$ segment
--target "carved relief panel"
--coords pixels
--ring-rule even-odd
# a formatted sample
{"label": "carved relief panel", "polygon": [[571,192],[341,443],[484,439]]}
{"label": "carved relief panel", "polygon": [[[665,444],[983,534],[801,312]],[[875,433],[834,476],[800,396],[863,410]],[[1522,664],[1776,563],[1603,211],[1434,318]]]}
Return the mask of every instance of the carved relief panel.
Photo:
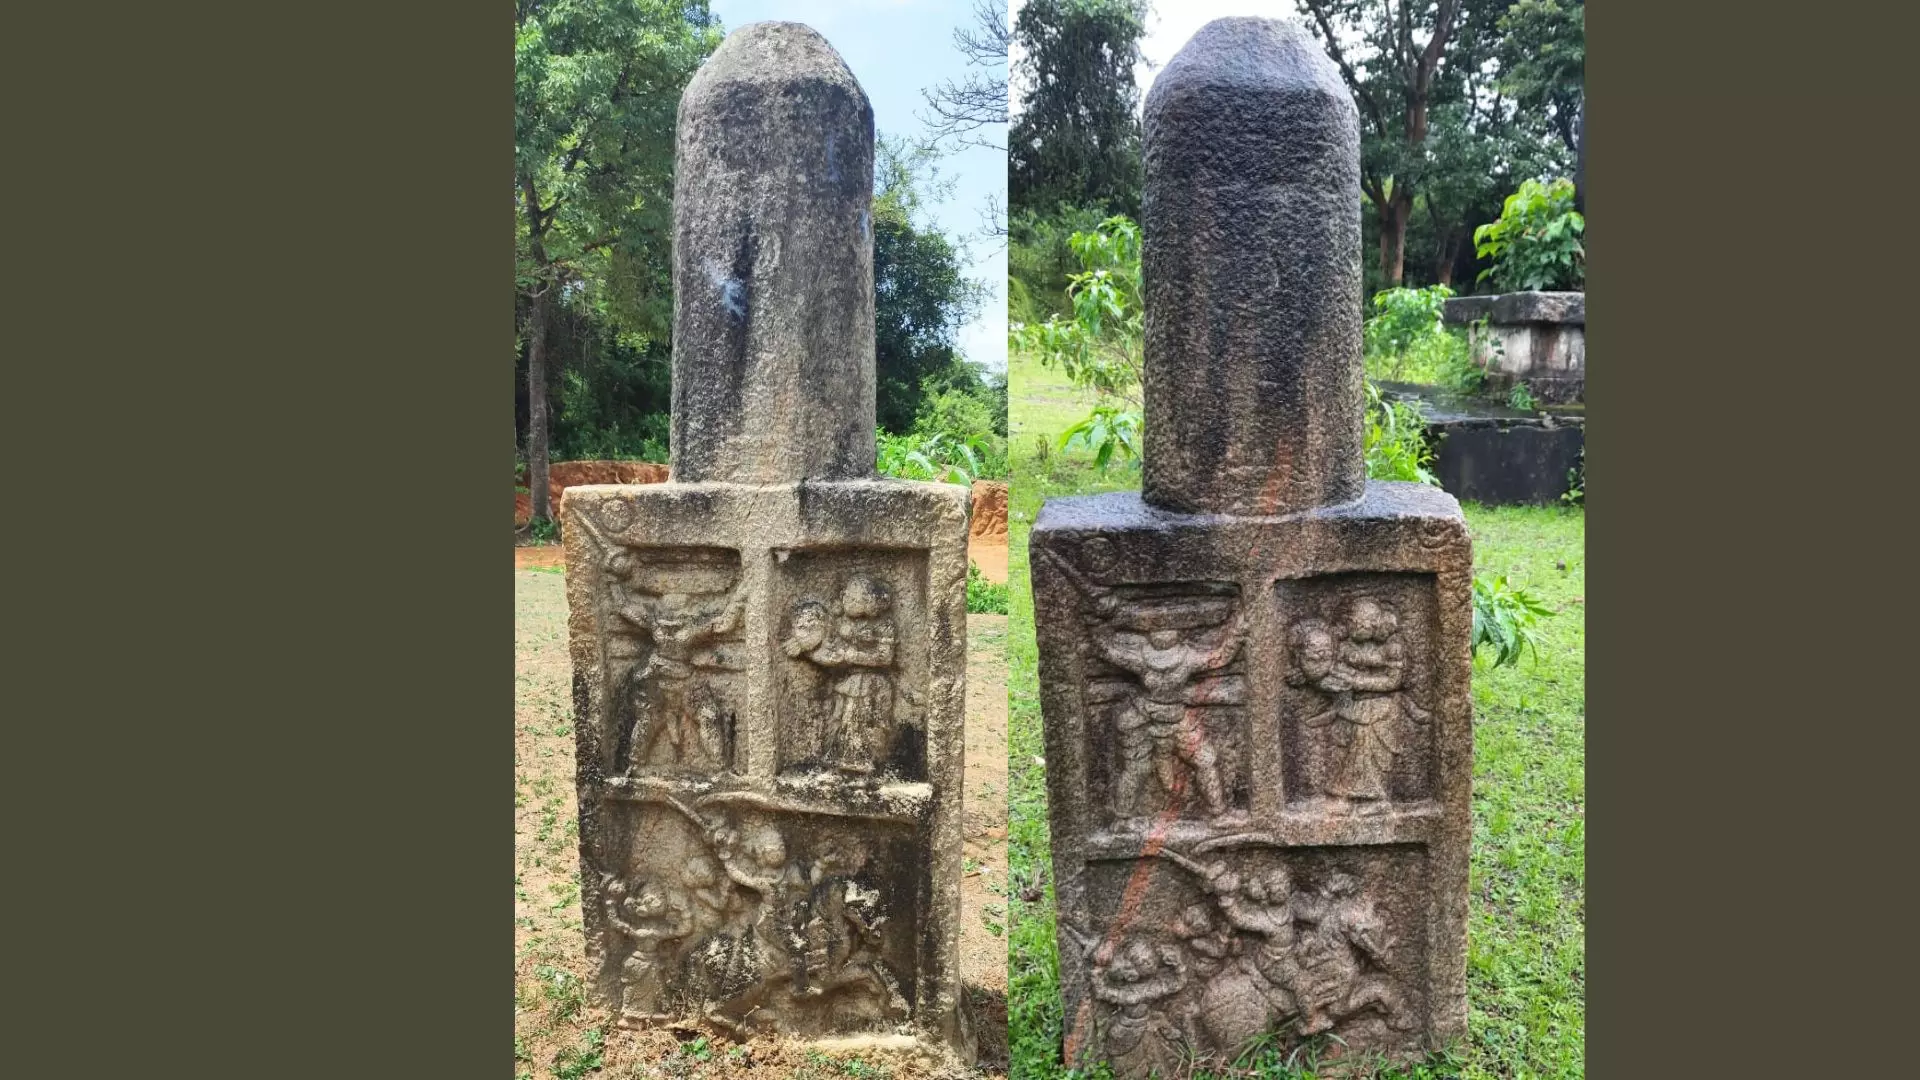
{"label": "carved relief panel", "polygon": [[918,781],[926,778],[925,718],[928,676],[925,550],[818,549],[776,552],[775,582],[778,768],[783,774],[820,773],[852,780],[891,778]]}
{"label": "carved relief panel", "polygon": [[805,1037],[887,1029],[908,1017],[914,1002],[919,897],[913,878],[915,847],[911,823],[844,817],[739,791],[698,796],[642,785],[628,798],[609,802],[605,854],[596,865],[599,918],[601,977],[627,1024],[696,1018],[739,1035],[774,1029]]}
{"label": "carved relief panel", "polygon": [[1433,799],[1436,767],[1433,732],[1435,591],[1431,574],[1351,573],[1282,581],[1277,585],[1285,636],[1285,684],[1281,706],[1282,768],[1288,803],[1365,814],[1385,812],[1395,804]]}
{"label": "carved relief panel", "polygon": [[1120,1076],[1177,1075],[1187,1061],[1231,1061],[1253,1040],[1271,1032],[1282,1044],[1319,1033],[1375,1046],[1414,1041],[1424,1022],[1422,988],[1426,985],[1425,852],[1419,845],[1331,848],[1241,847],[1210,851],[1203,844],[1188,855],[1163,847],[1153,857],[1096,861],[1088,869],[1095,925],[1109,928],[1099,938],[1070,926],[1062,942],[1075,941],[1089,973],[1094,1045]]}
{"label": "carved relief panel", "polygon": [[601,568],[610,727],[600,744],[610,751],[606,766],[611,776],[680,772],[706,774],[735,770],[739,714],[744,694],[745,653],[742,630],[747,595],[741,587],[740,552],[718,547],[606,547]]}

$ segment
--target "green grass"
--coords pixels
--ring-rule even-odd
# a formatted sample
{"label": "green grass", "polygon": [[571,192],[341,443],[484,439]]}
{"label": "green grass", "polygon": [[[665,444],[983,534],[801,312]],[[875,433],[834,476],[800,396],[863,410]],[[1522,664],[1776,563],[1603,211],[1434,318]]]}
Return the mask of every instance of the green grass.
{"label": "green grass", "polygon": [[[1469,1035],[1463,1044],[1410,1070],[1380,1070],[1381,1077],[1578,1077],[1584,1073],[1584,514],[1583,508],[1486,508],[1468,505],[1477,568],[1529,589],[1557,613],[1539,624],[1539,658],[1490,672],[1483,661],[1475,670],[1476,737],[1469,943]],[[1008,660],[1010,708],[1009,873],[1009,1075],[1023,1080],[1084,1075],[1062,1069],[1059,1048],[1062,1028],[1035,644],[1026,539],[1044,498],[1138,486],[1138,470],[1115,470],[1103,478],[1084,462],[1054,453],[1043,467],[1034,451],[1034,437],[1055,422],[1054,435],[1079,416],[1061,405],[1056,400],[1011,403],[1011,417],[1029,433],[1016,441],[1010,512]],[[1324,1075],[1313,1062],[1285,1063],[1270,1055],[1237,1075],[1300,1078]]]}

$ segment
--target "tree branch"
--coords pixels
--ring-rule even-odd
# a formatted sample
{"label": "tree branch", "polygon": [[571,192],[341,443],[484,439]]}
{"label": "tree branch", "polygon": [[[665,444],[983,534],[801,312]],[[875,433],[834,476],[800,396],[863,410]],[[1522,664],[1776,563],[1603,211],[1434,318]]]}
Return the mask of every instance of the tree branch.
{"label": "tree branch", "polygon": [[1360,81],[1339,47],[1327,10],[1319,0],[1303,0],[1319,25],[1329,54],[1339,68],[1350,89],[1372,119],[1376,130],[1384,133],[1386,130],[1378,104]]}

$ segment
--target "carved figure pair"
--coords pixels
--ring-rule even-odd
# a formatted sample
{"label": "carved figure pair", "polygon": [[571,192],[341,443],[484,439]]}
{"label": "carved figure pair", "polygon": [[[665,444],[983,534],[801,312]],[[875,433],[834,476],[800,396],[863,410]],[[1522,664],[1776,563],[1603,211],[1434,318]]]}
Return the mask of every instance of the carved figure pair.
{"label": "carved figure pair", "polygon": [[1352,601],[1339,632],[1318,619],[1305,620],[1292,628],[1294,664],[1288,680],[1296,685],[1311,685],[1333,699],[1327,708],[1305,720],[1306,727],[1327,729],[1337,754],[1326,789],[1329,795],[1358,804],[1364,812],[1384,809],[1389,794],[1386,781],[1396,757],[1404,750],[1394,730],[1400,716],[1421,724],[1430,716],[1404,693],[1405,649],[1398,637],[1398,619],[1390,605],[1369,596]]}
{"label": "carved figure pair", "polygon": [[790,618],[790,632],[782,647],[788,657],[803,658],[838,676],[833,688],[835,699],[820,740],[819,759],[830,767],[848,774],[872,773],[895,722],[895,694],[891,673],[896,657],[896,630],[891,616],[892,598],[885,584],[867,575],[855,575],[847,581],[835,606],[810,598],[795,603]]}

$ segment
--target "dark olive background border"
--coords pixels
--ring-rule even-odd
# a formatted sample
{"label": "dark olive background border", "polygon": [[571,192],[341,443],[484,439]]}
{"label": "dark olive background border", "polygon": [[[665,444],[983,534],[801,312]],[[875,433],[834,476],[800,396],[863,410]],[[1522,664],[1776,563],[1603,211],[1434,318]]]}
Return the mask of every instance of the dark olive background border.
{"label": "dark olive background border", "polygon": [[[9,738],[11,970],[29,1011],[14,1011],[14,1055],[47,1076],[187,1071],[283,1076],[508,1076],[510,594],[504,547],[507,386],[510,60],[504,9],[445,5],[89,5],[67,17],[27,10],[10,22],[9,268],[8,417],[14,444]],[[1885,845],[1875,824],[1900,820],[1911,701],[1906,601],[1886,596],[1912,565],[1905,418],[1913,396],[1887,379],[1912,364],[1908,118],[1900,5],[1611,4],[1590,13],[1590,311],[1603,365],[1588,383],[1596,420],[1590,500],[1589,1055],[1599,1075],[1843,1074],[1905,1041],[1894,1010],[1912,986],[1882,939],[1909,920],[1891,881],[1911,843]]]}
{"label": "dark olive background border", "polygon": [[1881,935],[1905,922],[1882,829],[1913,816],[1891,797],[1915,785],[1875,775],[1912,764],[1895,746],[1916,713],[1896,639],[1913,639],[1909,613],[1879,594],[1914,561],[1889,526],[1914,512],[1901,452],[1910,392],[1893,393],[1888,379],[1913,363],[1910,256],[1915,194],[1892,159],[1912,122],[1889,113],[1912,88],[1895,81],[1911,62],[1875,54],[1913,39],[1894,4],[1588,4],[1589,333],[1601,362],[1590,378],[1588,882],[1589,1064],[1594,1076],[1854,1075],[1871,1061],[1911,1058],[1909,1028],[1893,1011],[1911,996],[1912,976],[1890,963]]}

